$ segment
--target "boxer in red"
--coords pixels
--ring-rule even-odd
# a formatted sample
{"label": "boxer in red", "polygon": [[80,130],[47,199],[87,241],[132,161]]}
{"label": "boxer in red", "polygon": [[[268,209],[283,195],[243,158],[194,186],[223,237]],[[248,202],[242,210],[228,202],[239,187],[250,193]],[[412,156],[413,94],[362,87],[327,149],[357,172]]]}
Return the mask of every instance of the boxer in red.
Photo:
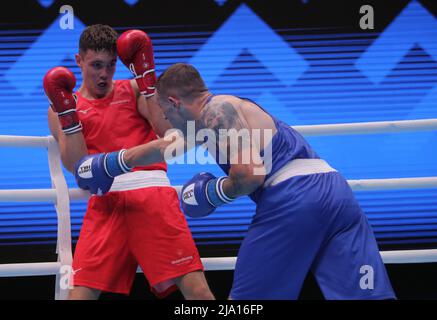
{"label": "boxer in red", "polygon": [[[102,291],[129,294],[139,264],[142,269],[152,290],[158,297],[162,297],[179,288],[186,299],[214,299],[205,278],[199,255],[186,221],[181,211],[176,192],[171,186],[166,174],[167,167],[165,163],[157,163],[149,166],[133,168],[132,172],[118,176],[107,194],[90,198],[73,259],[73,288],[70,292],[69,299],[97,299]],[[48,116],[50,130],[60,146],[62,162],[68,171],[73,172],[75,163],[85,155],[119,150],[146,143],[156,139],[171,127],[157,104],[153,102],[155,77],[152,45],[146,33],[138,30],[125,31],[117,40],[117,34],[110,26],[94,25],[85,29],[81,36],[76,61],[82,72],[83,82],[74,95],[75,78],[72,72],[60,66],[48,71],[44,79],[44,89],[50,101]],[[135,80],[113,80],[118,52],[120,58],[135,76]]]}

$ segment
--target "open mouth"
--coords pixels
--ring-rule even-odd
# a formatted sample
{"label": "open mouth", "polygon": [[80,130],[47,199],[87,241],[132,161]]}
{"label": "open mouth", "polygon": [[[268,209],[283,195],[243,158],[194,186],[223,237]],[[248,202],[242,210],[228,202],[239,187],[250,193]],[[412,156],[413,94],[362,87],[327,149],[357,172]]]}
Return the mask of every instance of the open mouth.
{"label": "open mouth", "polygon": [[108,86],[107,82],[100,82],[99,84],[98,82],[98,87],[102,89],[103,89],[107,88],[107,84]]}

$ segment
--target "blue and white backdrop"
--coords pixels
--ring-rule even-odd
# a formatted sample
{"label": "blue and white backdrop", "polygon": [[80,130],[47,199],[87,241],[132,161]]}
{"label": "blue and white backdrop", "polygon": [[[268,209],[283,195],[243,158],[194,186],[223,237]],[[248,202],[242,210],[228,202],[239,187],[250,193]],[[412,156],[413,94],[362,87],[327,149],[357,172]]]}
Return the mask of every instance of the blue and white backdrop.
{"label": "blue and white backdrop", "polygon": [[[283,5],[275,11],[275,4],[265,11],[263,1],[186,1],[193,8],[168,14],[177,18],[174,23],[168,17],[147,19],[154,14],[146,10],[148,1],[114,1],[114,9],[95,10],[91,18],[89,6],[84,3],[69,3],[74,10],[74,29],[61,29],[60,24],[63,14],[59,10],[64,2],[42,1],[26,1],[22,9],[38,23],[20,20],[20,13],[2,13],[18,17],[4,20],[0,32],[0,135],[49,135],[46,116],[48,103],[42,89],[42,77],[49,68],[60,64],[72,68],[80,84],[82,75],[74,62],[80,32],[89,24],[106,22],[121,32],[129,28],[141,28],[149,33],[154,43],[158,75],[174,62],[191,62],[201,71],[211,91],[249,97],[262,105],[274,115],[292,125],[319,124],[437,118],[437,21],[435,5],[418,1],[391,1],[394,10],[385,9],[375,2],[375,29],[361,30],[359,26],[359,4],[341,9],[337,1],[290,1],[290,20],[284,19]],[[437,132],[413,133],[317,137],[308,139],[316,151],[349,179],[437,176]],[[437,242],[437,190],[433,189],[355,193],[369,219],[381,248],[434,246]],[[56,244],[56,214],[51,203],[0,203],[0,245]],[[246,231],[255,208],[247,197],[222,208],[206,219],[188,221],[197,244],[213,247],[238,246]],[[0,148],[0,189],[49,188],[50,184],[46,150]],[[171,165],[168,171],[173,185],[179,185],[201,169],[221,174],[217,166]],[[77,240],[85,209],[85,203],[72,203],[72,235]],[[292,18],[297,15],[311,15],[312,9],[316,16],[311,22],[300,25]],[[342,11],[330,19],[317,19],[328,3],[338,8],[327,8],[329,12]],[[130,78],[129,72],[119,62],[115,78]],[[65,172],[70,187],[76,187],[71,175]],[[282,17],[280,23],[275,23],[275,14]],[[197,12],[189,15],[183,16],[189,10]],[[143,12],[144,19],[137,18]]]}

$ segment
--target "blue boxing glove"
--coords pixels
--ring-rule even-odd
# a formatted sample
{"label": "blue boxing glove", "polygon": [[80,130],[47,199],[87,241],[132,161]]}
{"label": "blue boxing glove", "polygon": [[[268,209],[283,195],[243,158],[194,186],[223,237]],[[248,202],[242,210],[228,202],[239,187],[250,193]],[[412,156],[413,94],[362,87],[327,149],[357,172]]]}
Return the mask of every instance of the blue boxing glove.
{"label": "blue boxing glove", "polygon": [[210,214],[219,206],[233,201],[235,199],[226,195],[223,191],[223,182],[228,177],[223,177],[217,178],[210,173],[201,172],[197,174],[183,186],[181,193],[182,203],[182,208],[185,214],[190,217],[203,217]]}
{"label": "blue boxing glove", "polygon": [[120,151],[104,154],[103,153],[90,155],[85,156],[78,161],[75,166],[75,176],[78,186],[83,189],[88,190],[93,194],[101,195],[107,193],[111,187],[115,177],[124,173],[131,171],[131,168],[126,165],[123,158],[125,150],[124,149]]}

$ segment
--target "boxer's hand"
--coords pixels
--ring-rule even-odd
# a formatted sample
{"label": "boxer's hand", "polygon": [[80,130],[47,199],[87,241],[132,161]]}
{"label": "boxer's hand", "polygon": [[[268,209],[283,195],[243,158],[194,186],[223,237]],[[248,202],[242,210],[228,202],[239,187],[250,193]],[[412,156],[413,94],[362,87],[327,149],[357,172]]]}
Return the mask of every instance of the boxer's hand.
{"label": "boxer's hand", "polygon": [[217,207],[226,203],[230,203],[233,199],[226,196],[223,191],[223,182],[227,177],[216,178],[213,174],[203,172],[197,174],[183,186],[181,193],[182,203],[182,208],[185,214],[190,217],[202,217],[211,214]]}
{"label": "boxer's hand", "polygon": [[144,32],[140,30],[128,30],[119,37],[117,41],[117,52],[120,59],[130,70],[134,75],[140,91],[145,97],[149,97],[155,95],[155,89],[156,77],[152,43],[148,35]]}
{"label": "boxer's hand", "polygon": [[89,190],[91,194],[101,195],[107,193],[111,188],[114,178],[119,175],[130,171],[132,169],[124,163],[123,156],[125,150],[104,154],[103,153],[99,154],[88,155],[79,160],[75,167],[74,171],[76,180],[79,187],[86,190]]}
{"label": "boxer's hand", "polygon": [[68,69],[64,67],[56,67],[49,70],[44,77],[43,83],[45,92],[48,98],[53,111],[57,113],[59,118],[62,129],[65,134],[71,134],[80,131],[82,127],[76,112],[76,101],[73,92],[76,82],[74,74]]}

